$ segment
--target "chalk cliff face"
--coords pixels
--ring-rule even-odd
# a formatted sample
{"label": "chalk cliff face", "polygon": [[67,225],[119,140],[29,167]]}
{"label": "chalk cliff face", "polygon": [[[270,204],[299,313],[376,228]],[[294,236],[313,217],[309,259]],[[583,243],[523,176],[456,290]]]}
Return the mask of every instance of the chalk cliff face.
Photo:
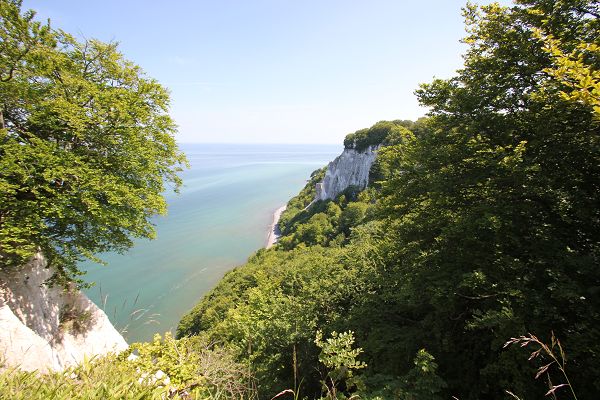
{"label": "chalk cliff face", "polygon": [[367,186],[368,182],[370,169],[376,157],[376,152],[381,145],[371,146],[360,152],[354,149],[346,149],[333,161],[329,163],[323,181],[316,185],[316,200],[320,200],[333,199],[350,186],[356,186],[363,190]]}
{"label": "chalk cliff face", "polygon": [[0,272],[0,366],[16,366],[24,370],[38,370],[43,372],[51,370],[60,370],[83,361],[84,356],[102,355],[112,351],[121,351],[127,348],[127,343],[111,324],[105,313],[78,290],[66,290],[61,287],[50,288],[43,284],[51,276],[52,271],[46,267],[46,261],[40,253],[28,263],[18,270],[8,272]]}

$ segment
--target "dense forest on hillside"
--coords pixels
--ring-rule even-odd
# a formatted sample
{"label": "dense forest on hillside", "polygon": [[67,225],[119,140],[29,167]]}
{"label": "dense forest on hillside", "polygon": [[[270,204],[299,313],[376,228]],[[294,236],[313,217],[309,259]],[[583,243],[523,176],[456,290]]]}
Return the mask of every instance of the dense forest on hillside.
{"label": "dense forest on hillside", "polygon": [[[135,344],[126,353],[88,361],[66,372],[43,375],[12,370],[0,374],[0,395],[10,398],[271,399],[400,399],[404,400],[542,398],[547,394],[559,399],[599,399],[600,395],[600,170],[600,4],[594,0],[517,0],[513,7],[467,5],[464,67],[451,78],[422,85],[416,93],[422,105],[430,107],[428,116],[417,121],[383,121],[346,137],[345,148],[359,151],[373,144],[381,144],[366,190],[351,187],[332,200],[313,202],[316,187],[326,170],[317,170],[280,219],[283,235],[276,247],[258,250],[245,264],[228,273],[181,321],[176,336],[155,337],[154,342]],[[121,57],[114,46],[92,41],[86,45],[33,20],[33,13],[20,14],[20,1],[0,0],[3,19],[0,61],[1,99],[0,140],[1,168],[0,256],[23,261],[40,245],[65,266],[57,276],[67,283],[77,279],[76,261],[105,249],[126,250],[134,236],[153,236],[149,216],[164,210],[164,183],[180,184],[175,172],[185,163],[171,135],[175,127],[166,113],[169,93],[152,79],[140,78],[139,70]],[[121,126],[119,146],[110,141],[115,120]]]}
{"label": "dense forest on hillside", "polygon": [[345,148],[364,148],[373,142],[384,143],[372,172],[378,177],[367,190],[359,192],[351,188],[334,200],[312,203],[314,188],[324,171],[316,171],[304,190],[289,203],[288,211],[282,217],[283,236],[275,249],[258,251],[245,265],[234,270],[180,322],[179,337],[201,333],[235,348],[241,361],[248,364],[256,378],[261,398],[270,398],[286,388],[309,398],[359,395],[363,398],[430,399],[455,397],[460,399],[507,398],[507,390],[520,398],[540,398],[551,389],[558,398],[596,398],[600,393],[599,368],[600,274],[598,269],[600,237],[600,68],[599,3],[591,1],[522,0],[515,8],[466,6],[465,13],[467,28],[465,65],[454,78],[426,83],[416,92],[422,104],[431,107],[428,117],[415,124],[403,121],[401,133],[391,140],[393,123],[385,123],[348,135]]}

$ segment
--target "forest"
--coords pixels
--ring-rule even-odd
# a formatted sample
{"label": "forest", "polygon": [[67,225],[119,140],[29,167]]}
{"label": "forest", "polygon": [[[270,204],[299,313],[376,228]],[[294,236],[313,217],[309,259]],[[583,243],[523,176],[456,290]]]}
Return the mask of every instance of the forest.
{"label": "forest", "polygon": [[315,183],[321,179],[325,170],[316,171],[302,192],[289,202],[281,221],[283,236],[274,250],[259,250],[245,265],[234,270],[180,322],[178,337],[201,334],[232,346],[256,377],[261,397],[270,398],[287,388],[302,396],[420,399],[452,398],[467,399],[538,398],[549,392],[559,398],[596,398],[600,392],[598,376],[600,289],[598,265],[600,230],[600,92],[599,7],[595,1],[532,1],[512,7],[467,5],[464,12],[467,26],[465,64],[455,77],[422,85],[415,94],[432,111],[417,122],[404,121],[382,122],[347,136],[345,147],[363,149],[372,144],[384,144],[371,171],[372,184],[364,191],[351,188],[334,200],[312,204]]}
{"label": "forest", "polygon": [[[350,187],[335,199],[315,202],[315,184],[322,179],[325,169],[315,171],[302,191],[290,201],[280,221],[282,236],[275,248],[258,250],[247,263],[234,269],[181,320],[175,339],[169,335],[131,348],[140,358],[129,362],[126,354],[83,365],[73,373],[80,377],[75,384],[66,376],[0,375],[0,390],[27,398],[27,393],[53,393],[68,388],[73,393],[103,393],[104,398],[238,398],[462,400],[555,398],[560,399],[594,399],[600,396],[600,269],[600,4],[593,0],[518,0],[513,7],[468,5],[463,9],[466,26],[464,65],[451,79],[436,79],[415,90],[420,103],[430,109],[428,115],[416,121],[384,121],[346,136],[344,146],[358,150],[381,143],[367,189]],[[151,156],[168,155],[148,184],[156,195],[165,188],[158,181],[172,176],[174,166],[185,162],[167,139],[164,146],[151,147]],[[141,206],[121,211],[128,219],[115,229],[149,236],[149,227],[134,228],[134,222],[163,207],[153,196],[150,210]],[[135,373],[162,369],[171,379],[172,389],[139,387]],[[62,252],[72,259],[110,245],[111,232],[101,231],[100,241],[89,244],[84,238]],[[152,103],[163,104],[160,90],[148,81]],[[27,210],[23,219],[62,234],[61,227],[46,227]],[[170,120],[163,120],[155,136],[172,129]],[[113,170],[117,183],[136,176]],[[111,49],[97,48],[91,50],[116,57]],[[95,148],[81,146],[82,158]],[[10,142],[3,138],[3,161]],[[144,175],[147,165],[142,158],[138,167]],[[42,227],[30,234],[45,238]],[[102,208],[95,218],[108,218]],[[74,65],[82,51],[73,51]],[[56,192],[77,194],[61,187]],[[66,36],[66,44],[78,49]]]}

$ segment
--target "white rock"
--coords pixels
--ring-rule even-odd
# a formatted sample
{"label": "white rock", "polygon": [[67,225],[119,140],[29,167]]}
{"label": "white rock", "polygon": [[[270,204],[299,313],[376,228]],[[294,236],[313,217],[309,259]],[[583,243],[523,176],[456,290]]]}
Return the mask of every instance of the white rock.
{"label": "white rock", "polygon": [[[68,291],[61,287],[48,288],[44,282],[52,275],[52,271],[46,267],[47,263],[42,254],[37,254],[30,262],[18,269],[0,272],[0,353],[5,367],[16,366],[23,370],[58,371],[79,363],[87,356],[89,358],[111,352],[118,352],[127,349],[127,343],[111,324],[105,313],[78,290],[72,289]],[[65,318],[66,311],[70,312],[72,318]]]}
{"label": "white rock", "polygon": [[370,169],[376,157],[376,153],[380,146],[371,146],[361,152],[354,149],[346,149],[333,161],[329,163],[323,181],[316,185],[316,200],[322,200],[333,199],[350,186],[356,186],[360,189],[364,189],[368,183]]}
{"label": "white rock", "polygon": [[143,383],[148,383],[147,379],[149,375],[147,372],[142,372],[144,373],[141,373],[139,380],[138,378],[138,383],[142,384]]}

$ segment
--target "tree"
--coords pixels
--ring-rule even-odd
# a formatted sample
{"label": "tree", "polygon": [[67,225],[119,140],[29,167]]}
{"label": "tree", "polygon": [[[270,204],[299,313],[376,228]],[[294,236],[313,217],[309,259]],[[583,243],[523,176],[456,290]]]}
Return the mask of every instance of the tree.
{"label": "tree", "polygon": [[[417,398],[506,399],[508,390],[522,398],[540,398],[549,388],[532,378],[538,366],[546,369],[541,356],[527,363],[524,349],[502,350],[508,338],[534,332],[541,337],[557,332],[569,356],[569,378],[584,398],[599,398],[598,369],[600,304],[600,209],[600,128],[593,96],[581,97],[587,91],[593,95],[600,60],[595,56],[598,33],[597,2],[581,0],[522,0],[516,7],[466,6],[468,32],[465,65],[453,79],[433,81],[417,92],[422,104],[431,108],[430,116],[387,138],[379,153],[381,190],[373,206],[365,191],[357,199],[369,206],[365,217],[343,194],[336,202],[342,210],[338,230],[345,217],[352,234],[343,247],[332,249],[337,240],[324,240],[316,247],[314,237],[328,237],[325,220],[336,214],[335,209],[318,202],[290,219],[281,242],[297,248],[291,252],[276,250],[260,252],[249,264],[237,269],[238,280],[226,279],[183,324],[186,331],[204,329],[225,340],[236,333],[243,339],[252,336],[253,360],[265,367],[258,382],[276,383],[274,376],[290,377],[293,354],[289,341],[291,322],[303,318],[301,326],[328,332],[353,330],[368,366],[360,376],[373,396],[378,390],[384,398]],[[369,136],[366,129],[349,138],[347,146]],[[562,381],[554,368],[546,370],[553,386]],[[252,270],[269,274],[264,280],[248,278]],[[311,200],[312,181],[303,191],[306,206]],[[583,60],[563,70],[564,57]],[[298,360],[314,360],[314,348]],[[222,316],[223,323],[211,323],[215,314]],[[306,343],[307,329],[296,343]],[[587,74],[592,79],[582,83],[579,78]],[[284,290],[293,286],[293,298]]]}
{"label": "tree", "polygon": [[356,293],[358,276],[348,265],[344,265],[344,250],[339,248],[307,247],[302,246],[290,251],[279,251],[272,249],[257,252],[247,264],[229,273],[179,324],[178,337],[194,335],[204,331],[216,342],[224,342],[236,349],[241,359],[250,364],[261,392],[268,399],[287,388],[298,388],[301,383],[303,393],[320,393],[319,375],[316,368],[319,352],[314,342],[317,326],[326,326],[336,330],[335,321],[342,323],[348,311],[348,299]]}
{"label": "tree", "polygon": [[365,217],[368,208],[368,204],[361,202],[350,202],[347,206],[342,212],[340,218],[340,229],[346,236],[350,236],[350,230],[361,223]]}
{"label": "tree", "polygon": [[294,235],[295,240],[309,246],[314,245],[325,245],[330,238],[335,233],[335,229],[325,213],[321,213],[314,214],[306,223],[299,226],[296,233]]}
{"label": "tree", "polygon": [[[503,339],[528,332],[556,333],[565,339],[577,370],[577,380],[591,399],[600,389],[589,383],[600,373],[591,355],[598,353],[598,332],[595,327],[600,312],[598,260],[600,255],[600,221],[598,208],[600,188],[600,130],[591,101],[567,95],[572,89],[585,90],[560,73],[561,65],[538,33],[560,40],[560,48],[567,54],[597,40],[597,17],[588,12],[597,2],[533,0],[508,9],[495,4],[479,8],[469,4],[465,10],[468,32],[465,65],[454,78],[425,84],[417,93],[422,104],[431,108],[426,134],[383,151],[390,177],[383,185],[383,211],[388,217],[390,232],[386,250],[389,258],[379,280],[401,286],[381,301],[394,304],[404,332],[415,331],[415,339],[439,357],[440,373],[452,388],[460,388],[461,398],[503,398],[502,387],[527,398],[539,395],[542,389],[524,378],[530,373],[516,361],[515,353],[501,351]],[[582,57],[590,71],[598,71],[598,60],[590,52]]]}
{"label": "tree", "polygon": [[170,186],[177,190],[181,183],[177,173],[186,162],[173,137],[176,127],[169,115],[169,93],[158,82],[145,76],[140,67],[124,59],[117,49],[117,44],[88,40],[80,42],[70,35],[34,20],[34,11],[21,12],[21,0],[1,0],[0,8],[0,266],[4,269],[22,263],[40,249],[54,267],[56,282],[80,281],[77,262],[85,258],[94,259],[94,253],[109,251],[122,252],[132,246],[132,237],[154,237],[154,229],[149,217],[166,212],[166,204],[162,194]]}
{"label": "tree", "polygon": [[354,375],[355,370],[359,370],[366,367],[365,363],[357,360],[357,357],[364,351],[360,348],[353,348],[355,339],[352,331],[340,333],[334,331],[329,338],[323,340],[323,336],[322,331],[318,330],[316,334],[315,343],[321,350],[319,357],[319,361],[325,366],[327,371],[322,382],[325,399],[334,400],[338,399],[338,392],[341,385],[345,385],[346,392],[352,390],[363,385],[360,379]]}
{"label": "tree", "polygon": [[[600,57],[600,43],[598,39],[598,32],[600,28],[600,5],[596,2],[581,0],[571,0],[553,4],[546,2],[541,2],[531,13],[542,18],[540,27],[534,30],[534,35],[544,43],[544,49],[551,57],[552,65],[544,70],[546,72],[566,87],[561,93],[566,100],[575,101],[592,106],[597,118],[600,117],[600,70],[598,64]],[[580,19],[577,36],[573,37],[557,31],[555,27],[556,19],[551,17],[566,11],[567,15],[573,16]],[[523,4],[528,2],[523,0]]]}

